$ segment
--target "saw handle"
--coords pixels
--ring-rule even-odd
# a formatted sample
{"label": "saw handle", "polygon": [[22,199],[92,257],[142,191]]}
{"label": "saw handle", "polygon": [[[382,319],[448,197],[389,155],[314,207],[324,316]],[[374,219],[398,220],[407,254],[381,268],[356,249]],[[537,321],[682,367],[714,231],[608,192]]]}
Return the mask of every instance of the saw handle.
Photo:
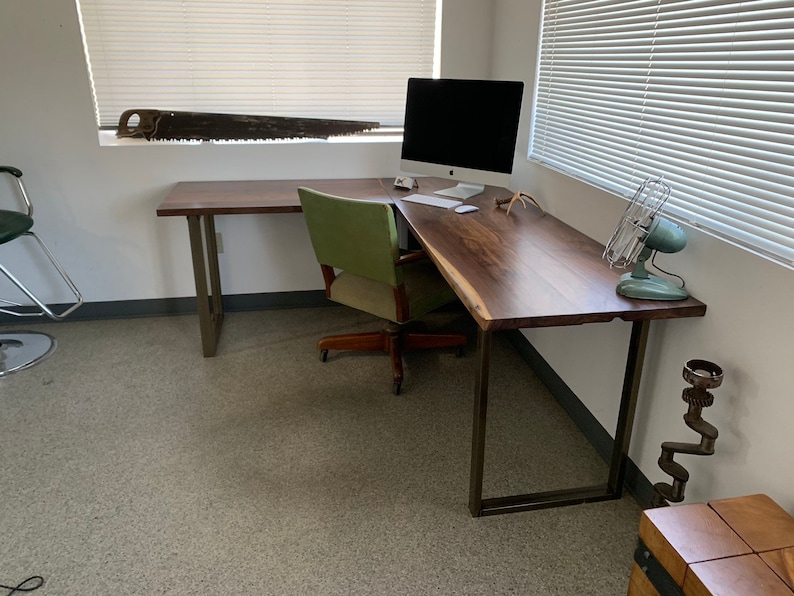
{"label": "saw handle", "polygon": [[[159,110],[145,109],[132,109],[124,111],[120,116],[116,136],[120,138],[127,137],[137,138],[144,137],[148,140],[152,137],[155,132],[157,127],[157,123],[161,113]],[[131,130],[129,127],[129,119],[136,115],[140,118],[138,124]]]}

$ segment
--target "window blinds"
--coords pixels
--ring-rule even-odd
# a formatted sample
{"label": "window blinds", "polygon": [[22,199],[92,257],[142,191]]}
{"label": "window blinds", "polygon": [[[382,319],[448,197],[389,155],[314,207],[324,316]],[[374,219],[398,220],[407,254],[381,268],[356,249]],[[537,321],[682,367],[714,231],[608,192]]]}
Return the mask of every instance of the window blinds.
{"label": "window blinds", "polygon": [[546,0],[545,6],[530,152],[531,158],[613,192],[628,193],[647,176],[664,175],[673,190],[666,210],[686,221],[767,256],[794,266],[794,109],[794,0]]}
{"label": "window blinds", "polygon": [[77,0],[91,77],[99,126],[115,126],[122,111],[135,108],[379,121],[385,125],[402,123],[408,76],[433,77],[436,22],[436,0],[263,0],[246,2],[199,0]]}

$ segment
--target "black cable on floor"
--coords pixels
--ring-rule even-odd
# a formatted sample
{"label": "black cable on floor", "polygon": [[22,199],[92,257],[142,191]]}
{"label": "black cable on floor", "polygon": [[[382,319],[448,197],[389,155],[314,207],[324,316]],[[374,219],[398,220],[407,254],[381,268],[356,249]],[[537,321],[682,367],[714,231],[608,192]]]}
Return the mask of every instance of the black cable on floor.
{"label": "black cable on floor", "polygon": [[[10,590],[6,596],[11,596],[18,592],[31,592],[41,587],[44,583],[43,577],[36,575],[37,576],[32,576],[26,579],[14,587],[0,584],[0,588]],[[27,587],[26,584],[32,584]]]}

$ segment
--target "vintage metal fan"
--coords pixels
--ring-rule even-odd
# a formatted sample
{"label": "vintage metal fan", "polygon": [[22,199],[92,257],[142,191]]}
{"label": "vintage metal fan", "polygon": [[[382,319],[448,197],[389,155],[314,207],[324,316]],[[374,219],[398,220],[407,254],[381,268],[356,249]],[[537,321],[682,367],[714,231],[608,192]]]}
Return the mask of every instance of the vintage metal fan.
{"label": "vintage metal fan", "polygon": [[687,240],[685,233],[680,227],[659,215],[670,194],[670,186],[661,178],[647,178],[635,193],[605,248],[603,255],[613,268],[627,268],[636,260],[636,264],[632,272],[622,275],[616,289],[619,294],[633,298],[657,300],[680,300],[688,297],[688,293],[683,286],[679,287],[669,281],[648,273],[645,266],[646,261],[657,251],[665,253],[674,253],[684,249]]}

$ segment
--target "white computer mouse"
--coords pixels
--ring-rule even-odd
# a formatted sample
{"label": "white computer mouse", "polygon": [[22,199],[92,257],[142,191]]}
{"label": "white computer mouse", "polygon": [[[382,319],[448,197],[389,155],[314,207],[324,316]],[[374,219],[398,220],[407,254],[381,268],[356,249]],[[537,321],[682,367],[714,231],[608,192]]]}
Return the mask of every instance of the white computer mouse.
{"label": "white computer mouse", "polygon": [[479,209],[477,206],[468,204],[464,204],[455,208],[454,211],[457,213],[467,213],[471,212],[476,211]]}

